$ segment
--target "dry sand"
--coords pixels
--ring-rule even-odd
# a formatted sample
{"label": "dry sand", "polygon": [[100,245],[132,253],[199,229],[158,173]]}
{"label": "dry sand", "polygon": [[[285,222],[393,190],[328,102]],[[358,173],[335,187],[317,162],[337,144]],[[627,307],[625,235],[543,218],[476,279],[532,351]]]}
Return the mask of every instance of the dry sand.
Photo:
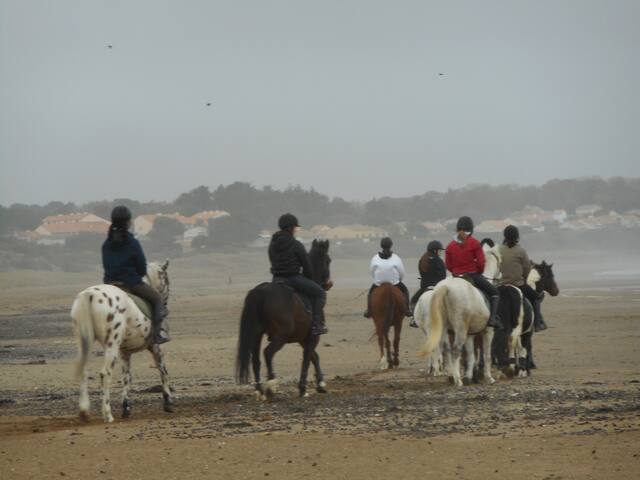
{"label": "dry sand", "polygon": [[[246,288],[266,276],[263,263],[242,267],[227,284],[231,266],[215,258],[207,261],[187,259],[172,264],[171,326],[175,340],[166,346],[167,364],[177,394],[175,414],[163,413],[160,394],[144,392],[159,382],[147,353],[133,356],[133,416],[125,422],[115,410],[116,423],[105,425],[99,417],[98,378],[91,381],[92,419],[87,425],[76,420],[77,386],[70,375],[75,349],[67,312],[75,293],[95,281],[96,273],[76,274],[18,272],[0,274],[0,380],[0,470],[2,478],[152,478],[156,479],[227,478],[452,478],[471,479],[524,477],[529,479],[640,478],[640,289],[630,278],[587,276],[580,264],[565,269],[566,277],[557,276],[562,295],[544,300],[544,311],[551,328],[533,339],[537,368],[528,379],[500,379],[497,384],[452,388],[444,378],[425,378],[422,361],[416,355],[422,341],[421,333],[404,325],[400,369],[377,372],[377,346],[371,340],[372,324],[361,317],[366,268],[349,261],[334,261],[335,289],[330,292],[327,310],[330,333],[322,338],[319,350],[330,392],[297,399],[295,384],[300,361],[300,348],[288,345],[276,357],[276,369],[282,381],[282,391],[271,404],[254,400],[251,387],[235,385],[233,378],[234,353],[239,313]],[[97,344],[89,366],[96,378],[102,358]],[[115,383],[111,394],[117,396],[121,389]]]}

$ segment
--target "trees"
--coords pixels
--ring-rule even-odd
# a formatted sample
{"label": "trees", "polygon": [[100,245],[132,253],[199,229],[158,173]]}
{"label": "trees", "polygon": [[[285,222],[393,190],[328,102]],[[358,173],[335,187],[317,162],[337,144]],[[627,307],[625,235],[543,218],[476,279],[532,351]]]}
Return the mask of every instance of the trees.
{"label": "trees", "polygon": [[151,232],[149,233],[149,237],[155,245],[165,247],[175,244],[176,239],[184,233],[184,226],[179,221],[169,217],[160,216],[155,219]]}

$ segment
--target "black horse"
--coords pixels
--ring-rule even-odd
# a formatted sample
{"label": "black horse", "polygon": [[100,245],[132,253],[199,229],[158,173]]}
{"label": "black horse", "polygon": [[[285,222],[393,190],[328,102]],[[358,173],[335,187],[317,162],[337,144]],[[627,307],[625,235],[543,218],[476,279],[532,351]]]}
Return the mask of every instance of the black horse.
{"label": "black horse", "polygon": [[[239,337],[236,360],[236,378],[239,383],[245,384],[249,382],[249,364],[253,366],[256,393],[263,397],[271,398],[276,391],[277,383],[273,365],[273,356],[287,343],[299,343],[303,348],[303,360],[298,387],[300,395],[305,397],[309,364],[313,363],[316,374],[316,390],[321,393],[326,393],[326,385],[324,381],[316,348],[320,337],[311,333],[312,315],[300,294],[296,293],[288,286],[278,283],[262,283],[249,291],[245,299],[240,324]],[[330,272],[329,241],[314,240],[308,256],[312,267],[312,279],[326,290],[331,288]],[[266,388],[262,387],[260,380],[260,352],[262,337],[267,334],[269,342],[264,352],[268,376]]]}
{"label": "black horse", "polygon": [[[495,333],[492,345],[492,357],[495,364],[499,367],[507,367],[511,364],[516,363],[516,374],[520,369],[530,373],[530,369],[536,368],[533,360],[532,347],[533,325],[533,308],[527,299],[523,297],[511,286],[499,286],[501,302],[500,303],[499,314],[505,328]],[[548,264],[543,260],[540,264],[532,263],[532,272],[529,277],[535,282],[535,290],[542,299],[545,292],[555,297],[560,293],[552,269],[553,264]],[[517,326],[520,313],[521,301],[524,313],[521,338],[521,344],[527,351],[527,356],[524,362],[514,358],[509,358],[508,351],[508,342],[512,329]]]}

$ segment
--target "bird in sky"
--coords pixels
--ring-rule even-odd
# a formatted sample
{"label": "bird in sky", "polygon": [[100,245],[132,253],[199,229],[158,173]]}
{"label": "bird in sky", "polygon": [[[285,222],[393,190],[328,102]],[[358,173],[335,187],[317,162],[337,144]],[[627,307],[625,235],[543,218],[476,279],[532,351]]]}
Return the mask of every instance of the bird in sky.
{"label": "bird in sky", "polygon": [[439,76],[444,76],[444,73],[438,73]]}
{"label": "bird in sky", "polygon": [[209,107],[213,104],[209,102],[205,104],[207,105],[205,106]]}
{"label": "bird in sky", "polygon": [[112,45],[108,45],[107,48],[111,49],[114,47]]}

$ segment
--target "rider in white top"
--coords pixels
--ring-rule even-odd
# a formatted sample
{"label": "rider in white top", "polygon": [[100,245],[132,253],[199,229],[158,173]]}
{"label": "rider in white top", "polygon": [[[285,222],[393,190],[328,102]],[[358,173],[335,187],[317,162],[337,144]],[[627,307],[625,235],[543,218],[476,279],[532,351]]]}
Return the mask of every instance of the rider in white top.
{"label": "rider in white top", "polygon": [[393,252],[389,258],[381,258],[379,254],[376,254],[372,259],[370,265],[370,269],[375,285],[379,286],[384,283],[389,283],[396,285],[402,281],[405,275],[405,271],[403,263],[400,257]]}
{"label": "rider in white top", "polygon": [[402,292],[406,300],[406,316],[412,316],[409,300],[409,293],[407,288],[402,282],[405,275],[405,271],[403,263],[399,256],[391,252],[392,242],[390,238],[386,237],[381,240],[381,244],[382,251],[376,254],[372,259],[370,263],[370,269],[373,279],[373,284],[370,289],[367,300],[367,310],[364,315],[367,319],[371,317],[370,310],[370,304],[371,294],[376,287],[384,283],[389,283],[398,287]]}

